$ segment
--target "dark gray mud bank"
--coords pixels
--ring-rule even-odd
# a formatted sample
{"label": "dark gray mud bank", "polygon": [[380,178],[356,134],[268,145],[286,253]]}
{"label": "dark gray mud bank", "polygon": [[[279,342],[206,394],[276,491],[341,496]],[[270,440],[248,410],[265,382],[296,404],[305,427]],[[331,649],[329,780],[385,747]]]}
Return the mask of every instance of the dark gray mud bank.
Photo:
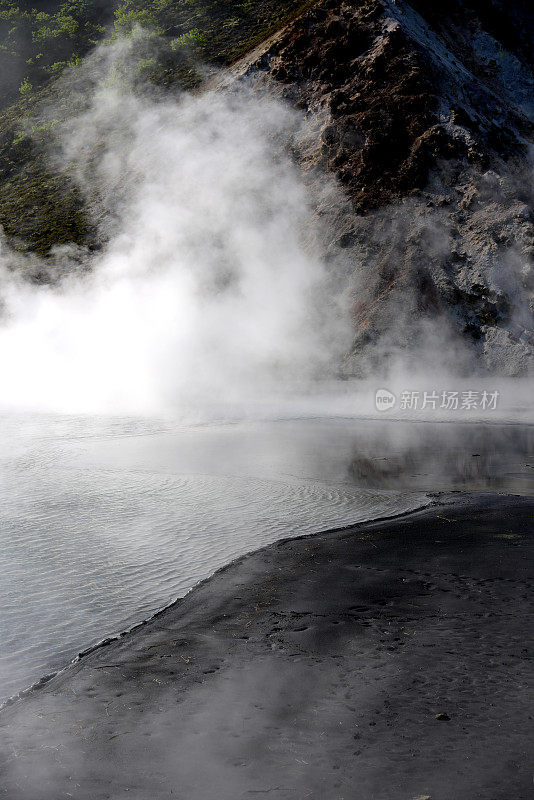
{"label": "dark gray mud bank", "polygon": [[533,499],[492,495],[456,496],[432,508],[395,519],[275,544],[233,563],[142,627],[94,651],[0,714],[0,795],[15,800],[101,799],[105,798],[215,800],[259,797],[338,800],[400,800],[428,796],[435,800],[524,800],[534,797],[534,684]]}

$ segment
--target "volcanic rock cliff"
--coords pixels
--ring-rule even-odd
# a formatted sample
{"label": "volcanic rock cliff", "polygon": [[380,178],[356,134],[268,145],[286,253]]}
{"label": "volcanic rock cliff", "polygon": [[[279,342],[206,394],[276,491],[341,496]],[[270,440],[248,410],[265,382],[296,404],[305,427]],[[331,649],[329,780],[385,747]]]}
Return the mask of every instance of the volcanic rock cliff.
{"label": "volcanic rock cliff", "polygon": [[240,73],[280,94],[315,120],[316,134],[300,157],[304,164],[333,171],[350,198],[352,212],[343,214],[337,242],[359,266],[360,280],[356,282],[354,316],[357,330],[353,353],[346,366],[349,373],[361,369],[363,352],[371,353],[375,362],[393,348],[427,334],[422,320],[440,317],[446,330],[464,337],[487,368],[514,375],[530,369],[534,339],[532,258],[534,254],[532,167],[529,152],[533,134],[534,94],[532,59],[534,12],[526,2],[430,2],[426,0],[322,0],[239,66]]}

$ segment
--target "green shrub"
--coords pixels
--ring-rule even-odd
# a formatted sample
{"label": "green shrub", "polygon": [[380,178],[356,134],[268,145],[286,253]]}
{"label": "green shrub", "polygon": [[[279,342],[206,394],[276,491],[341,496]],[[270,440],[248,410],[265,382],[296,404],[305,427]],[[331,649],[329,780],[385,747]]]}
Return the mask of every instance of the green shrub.
{"label": "green shrub", "polygon": [[32,91],[33,87],[28,78],[25,78],[22,82],[19,87],[19,92],[21,96],[28,96]]}
{"label": "green shrub", "polygon": [[157,18],[153,11],[148,8],[139,8],[131,7],[132,3],[128,1],[119,6],[115,13],[115,28],[118,34],[129,34],[137,27],[148,28],[159,33],[163,33],[158,24]]}
{"label": "green shrub", "polygon": [[204,36],[198,28],[194,28],[186,33],[171,40],[170,45],[171,49],[175,52],[182,50],[193,49],[202,45],[205,40]]}

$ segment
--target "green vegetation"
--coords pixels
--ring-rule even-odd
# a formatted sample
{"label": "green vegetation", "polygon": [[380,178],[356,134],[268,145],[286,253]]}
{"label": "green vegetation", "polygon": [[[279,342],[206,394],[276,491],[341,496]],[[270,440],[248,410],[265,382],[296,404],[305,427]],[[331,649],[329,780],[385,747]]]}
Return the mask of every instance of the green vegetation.
{"label": "green vegetation", "polygon": [[28,78],[27,78],[22,81],[22,82],[19,88],[19,92],[22,96],[29,95],[32,91],[33,87],[31,83],[29,82]]}
{"label": "green vegetation", "polygon": [[54,79],[67,67],[76,67],[95,44],[107,38],[131,34],[138,27],[147,28],[159,35],[161,44],[156,55],[148,54],[137,62],[137,77],[165,86],[177,84],[189,89],[197,87],[202,80],[195,66],[200,62],[218,65],[231,64],[256,46],[311,4],[314,0],[114,0],[17,0],[0,0],[0,60],[3,76],[0,121],[0,223],[6,233],[45,255],[53,245],[71,241],[81,244],[94,242],[95,232],[89,223],[81,196],[66,176],[52,171],[45,155],[49,127],[35,121],[39,103],[49,96]]}
{"label": "green vegetation", "polygon": [[301,9],[312,3],[301,0],[220,0],[121,0],[115,11],[115,28],[118,33],[127,34],[137,25],[150,28],[170,39],[174,51],[193,46],[204,60],[212,63],[229,64],[247,52],[290,19]]}
{"label": "green vegetation", "polygon": [[53,245],[74,242],[81,244],[92,244],[95,240],[95,232],[87,220],[80,194],[66,176],[53,171],[47,162],[43,147],[55,123],[31,125],[27,131],[24,126],[24,118],[40,100],[40,95],[34,95],[5,110],[0,117],[0,223],[8,236],[13,237],[15,246],[24,248],[28,245],[40,254],[46,254]]}
{"label": "green vegetation", "polygon": [[0,0],[0,56],[2,68],[2,104],[15,99],[18,91],[28,94],[32,88],[40,86],[64,66],[85,55],[92,46],[104,36],[105,30],[104,24],[109,13],[93,0],[69,0],[65,2],[39,2],[39,9],[34,8],[27,2],[11,0]]}
{"label": "green vegetation", "polygon": [[197,27],[184,34],[171,40],[170,45],[172,51],[176,52],[180,50],[189,50],[201,47],[205,40],[204,36]]}

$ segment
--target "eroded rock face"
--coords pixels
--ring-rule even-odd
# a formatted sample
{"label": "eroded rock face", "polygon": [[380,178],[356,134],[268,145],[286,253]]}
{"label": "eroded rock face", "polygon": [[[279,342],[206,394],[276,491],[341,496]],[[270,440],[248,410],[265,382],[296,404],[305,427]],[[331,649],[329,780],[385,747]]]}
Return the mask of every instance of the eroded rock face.
{"label": "eroded rock face", "polygon": [[531,50],[533,14],[522,0],[514,0],[504,9],[496,0],[443,3],[426,0],[322,0],[243,65],[242,72],[286,98],[306,114],[309,129],[299,148],[303,165],[333,172],[350,200],[350,213],[330,211],[338,227],[336,244],[354,264],[354,316],[357,332],[346,370],[359,371],[365,353],[387,361],[387,352],[427,336],[427,321],[436,319],[452,337],[460,335],[487,368],[516,375],[530,369],[534,344],[532,257],[534,250],[534,196],[530,187],[532,170],[528,149],[533,138],[534,90]]}
{"label": "eroded rock face", "polygon": [[317,157],[323,165],[334,172],[348,191],[357,209],[363,211],[382,204],[425,183],[428,154],[441,146],[437,114],[439,101],[426,65],[424,55],[407,37],[399,24],[385,15],[383,6],[374,0],[367,0],[359,4],[321,3],[291,26],[256,63],[255,67],[285,86],[283,93],[299,107],[324,116],[324,122],[317,145]]}

